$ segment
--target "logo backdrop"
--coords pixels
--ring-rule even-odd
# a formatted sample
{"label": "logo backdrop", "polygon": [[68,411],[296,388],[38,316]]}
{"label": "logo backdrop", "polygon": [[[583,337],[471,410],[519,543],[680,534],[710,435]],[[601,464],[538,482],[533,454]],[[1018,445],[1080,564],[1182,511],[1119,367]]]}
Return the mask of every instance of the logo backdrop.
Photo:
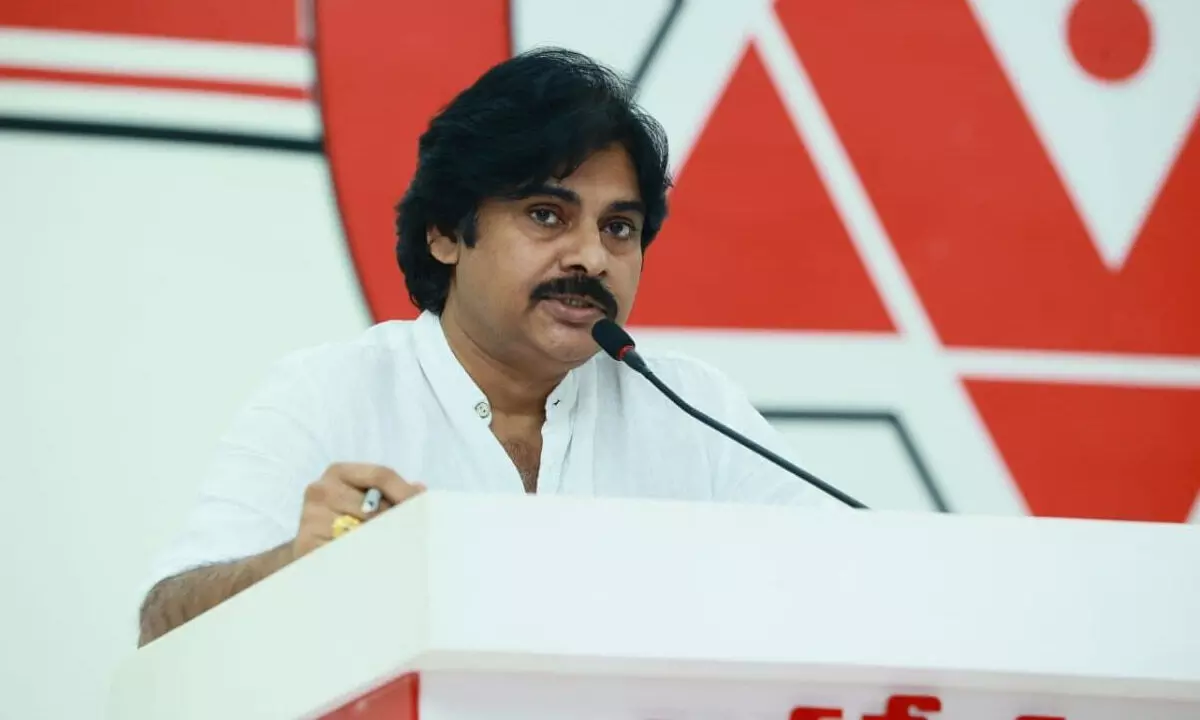
{"label": "logo backdrop", "polygon": [[[1200,6],[1192,0],[666,0],[555,1],[264,0],[256,4],[65,0],[56,4],[17,1],[0,10],[0,130],[120,138],[103,149],[125,159],[110,165],[82,164],[48,138],[11,146],[47,175],[91,179],[87,198],[113,217],[88,211],[88,238],[172,237],[178,245],[149,244],[184,268],[197,247],[218,267],[237,268],[288,236],[287,248],[351,257],[349,284],[341,266],[294,263],[262,277],[272,295],[297,297],[293,309],[354,332],[359,287],[370,319],[413,317],[393,255],[392,210],[415,166],[416,139],[432,113],[492,64],[526,48],[549,44],[580,48],[636,80],[640,100],[667,128],[676,180],[670,219],[652,250],[633,319],[641,343],[688,351],[728,372],[793,443],[797,461],[880,507],[1179,521],[1196,516],[1200,471]],[[301,335],[280,327],[254,330],[263,354]],[[230,227],[212,233],[178,220],[197,208]],[[264,294],[258,286],[209,301],[249,308]],[[49,210],[17,228],[37,238],[54,235]],[[269,190],[303,212],[280,212]],[[189,188],[171,193],[161,174]]]}
{"label": "logo backdrop", "polygon": [[[1176,521],[1188,518],[1200,487],[1200,196],[1200,5],[1173,0],[956,0],[619,3],[603,13],[570,3],[322,2],[314,10],[318,82],[327,146],[347,236],[375,317],[412,317],[392,255],[391,208],[415,165],[415,138],[431,113],[487,67],[516,51],[544,43],[578,47],[639,78],[640,99],[669,129],[677,181],[670,220],[651,251],[633,322],[716,358],[737,376],[771,375],[754,397],[777,421],[884,421],[902,438],[908,463],[935,508],[1003,510],[1014,504],[1039,514]],[[715,346],[732,340],[777,356],[735,359]],[[880,463],[873,471],[901,483],[914,481]],[[435,29],[454,27],[453,43]],[[979,493],[966,487],[1008,484]]]}

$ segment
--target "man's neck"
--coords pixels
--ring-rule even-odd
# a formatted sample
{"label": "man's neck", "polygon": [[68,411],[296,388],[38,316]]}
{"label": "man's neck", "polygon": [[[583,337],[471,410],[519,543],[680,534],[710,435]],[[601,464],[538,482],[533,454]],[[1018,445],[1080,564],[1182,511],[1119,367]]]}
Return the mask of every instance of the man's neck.
{"label": "man's neck", "polygon": [[485,395],[494,413],[511,416],[542,416],[548,396],[565,376],[565,372],[555,376],[533,376],[512,362],[506,362],[486,350],[458,320],[448,306],[447,312],[443,312],[441,325],[451,351],[467,373]]}

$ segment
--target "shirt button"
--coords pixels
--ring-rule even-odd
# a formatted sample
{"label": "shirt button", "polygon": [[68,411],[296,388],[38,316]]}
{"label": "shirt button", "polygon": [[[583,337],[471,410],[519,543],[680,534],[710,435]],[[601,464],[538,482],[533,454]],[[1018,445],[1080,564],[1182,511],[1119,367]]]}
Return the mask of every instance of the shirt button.
{"label": "shirt button", "polygon": [[475,410],[478,416],[482,419],[488,419],[491,415],[490,407],[487,402],[481,401],[475,405]]}

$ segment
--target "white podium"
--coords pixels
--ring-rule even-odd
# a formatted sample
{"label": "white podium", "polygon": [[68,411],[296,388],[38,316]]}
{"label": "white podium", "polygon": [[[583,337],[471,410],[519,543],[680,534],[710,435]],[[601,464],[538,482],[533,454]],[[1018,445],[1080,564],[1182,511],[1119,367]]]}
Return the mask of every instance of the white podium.
{"label": "white podium", "polygon": [[356,530],[134,654],[115,678],[108,717],[120,720],[246,718],[593,720],[781,720],[937,718],[941,719],[1196,720],[1200,717],[1200,530],[1194,526],[801,509],[556,497],[482,496],[429,493]]}

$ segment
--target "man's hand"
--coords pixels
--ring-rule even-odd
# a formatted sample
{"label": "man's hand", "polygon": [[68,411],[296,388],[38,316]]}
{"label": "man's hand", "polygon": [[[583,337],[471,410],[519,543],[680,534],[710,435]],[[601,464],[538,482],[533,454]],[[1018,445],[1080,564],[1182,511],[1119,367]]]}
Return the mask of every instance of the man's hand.
{"label": "man's hand", "polygon": [[[336,464],[329,467],[321,478],[306,488],[299,531],[293,540],[256,555],[238,560],[199,567],[161,581],[150,591],[141,609],[141,631],[139,645],[143,645],[208,610],[332,539],[334,520],[341,515],[349,515],[364,521],[425,491],[424,485],[408,483],[388,468],[363,464]],[[370,513],[363,513],[363,499],[369,488],[376,488],[382,493],[379,508]]]}
{"label": "man's hand", "polygon": [[[423,492],[426,488],[418,483],[409,483],[389,468],[375,465],[351,463],[338,463],[330,466],[320,479],[308,486],[305,492],[303,508],[298,532],[292,546],[294,560],[299,558],[333,539],[333,523],[338,516],[348,515],[364,521]],[[378,511],[364,513],[363,500],[369,488],[377,488],[383,495]]]}

